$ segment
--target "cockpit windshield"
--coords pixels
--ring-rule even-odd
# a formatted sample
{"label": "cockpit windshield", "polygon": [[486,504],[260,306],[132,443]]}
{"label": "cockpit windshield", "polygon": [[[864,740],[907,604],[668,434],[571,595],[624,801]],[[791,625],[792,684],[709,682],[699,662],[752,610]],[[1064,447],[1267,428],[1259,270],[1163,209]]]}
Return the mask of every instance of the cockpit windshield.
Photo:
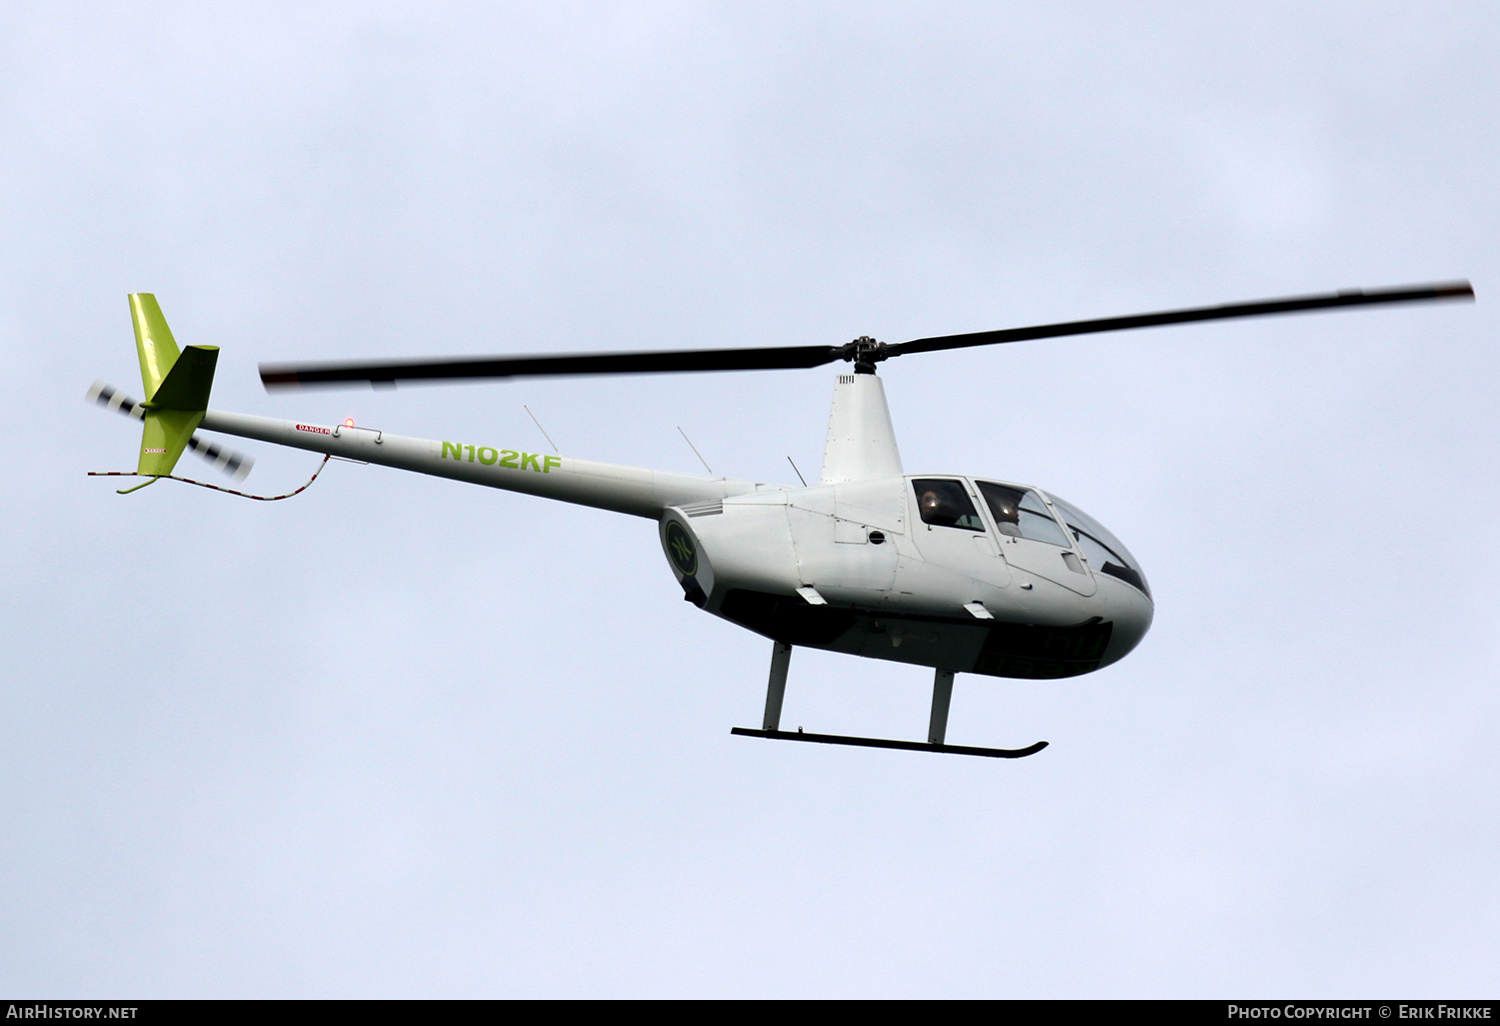
{"label": "cockpit windshield", "polygon": [[1111,575],[1130,584],[1150,597],[1150,591],[1137,561],[1117,538],[1090,516],[1055,495],[1050,495],[1051,501],[1077,539],[1084,556],[1096,571]]}

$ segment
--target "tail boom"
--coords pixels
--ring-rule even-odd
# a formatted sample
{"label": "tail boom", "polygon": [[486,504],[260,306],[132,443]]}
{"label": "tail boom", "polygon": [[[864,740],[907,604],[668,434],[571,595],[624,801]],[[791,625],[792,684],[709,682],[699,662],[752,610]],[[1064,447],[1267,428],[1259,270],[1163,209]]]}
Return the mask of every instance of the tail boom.
{"label": "tail boom", "polygon": [[399,436],[348,425],[328,426],[209,410],[200,422],[203,429],[360,461],[654,519],[658,519],[667,507],[715,500],[755,491],[762,486],[750,481],[722,478],[707,478],[457,442]]}

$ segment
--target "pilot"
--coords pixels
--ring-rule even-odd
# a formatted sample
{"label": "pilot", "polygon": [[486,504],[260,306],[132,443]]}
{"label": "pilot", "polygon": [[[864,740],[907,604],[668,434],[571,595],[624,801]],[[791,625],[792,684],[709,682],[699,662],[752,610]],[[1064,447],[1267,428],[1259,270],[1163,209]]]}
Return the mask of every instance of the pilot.
{"label": "pilot", "polygon": [[1021,532],[1019,526],[1019,512],[1016,502],[1008,496],[998,495],[990,495],[989,502],[991,511],[995,518],[997,529],[1000,534],[1011,537],[1021,537]]}

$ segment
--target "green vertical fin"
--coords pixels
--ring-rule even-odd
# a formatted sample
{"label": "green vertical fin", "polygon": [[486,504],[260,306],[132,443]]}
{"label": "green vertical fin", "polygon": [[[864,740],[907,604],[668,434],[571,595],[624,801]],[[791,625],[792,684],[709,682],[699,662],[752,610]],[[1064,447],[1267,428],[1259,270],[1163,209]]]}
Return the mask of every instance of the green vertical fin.
{"label": "green vertical fin", "polygon": [[153,295],[141,293],[129,296],[146,397],[143,434],[138,467],[140,475],[169,476],[206,412],[218,355],[218,347],[190,346],[180,351]]}
{"label": "green vertical fin", "polygon": [[145,398],[149,402],[178,359],[179,349],[153,294],[129,294],[129,300],[141,369]]}

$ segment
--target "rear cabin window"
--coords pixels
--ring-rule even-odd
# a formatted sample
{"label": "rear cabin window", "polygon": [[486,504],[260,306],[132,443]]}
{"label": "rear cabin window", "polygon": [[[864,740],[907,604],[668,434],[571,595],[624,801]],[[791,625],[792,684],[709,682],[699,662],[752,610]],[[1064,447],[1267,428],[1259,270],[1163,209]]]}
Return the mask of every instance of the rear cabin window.
{"label": "rear cabin window", "polygon": [[981,519],[962,483],[954,480],[932,479],[916,479],[912,482],[922,521],[926,524],[982,532],[984,527]]}

